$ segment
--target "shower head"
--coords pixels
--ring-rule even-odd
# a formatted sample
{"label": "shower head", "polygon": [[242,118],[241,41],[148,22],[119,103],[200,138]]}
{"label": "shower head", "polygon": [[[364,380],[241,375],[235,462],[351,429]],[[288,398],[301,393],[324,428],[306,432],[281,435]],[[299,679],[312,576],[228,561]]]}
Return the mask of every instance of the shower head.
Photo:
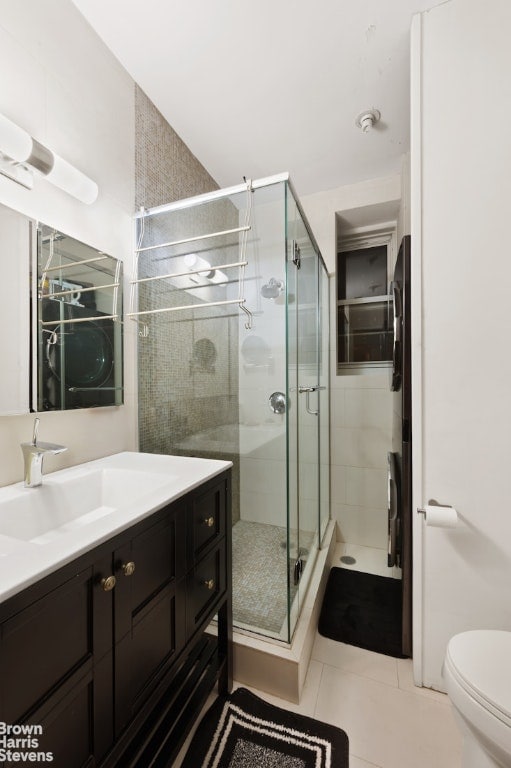
{"label": "shower head", "polygon": [[260,293],[263,298],[275,299],[280,295],[284,288],[284,282],[276,279],[272,277],[269,282],[261,287]]}

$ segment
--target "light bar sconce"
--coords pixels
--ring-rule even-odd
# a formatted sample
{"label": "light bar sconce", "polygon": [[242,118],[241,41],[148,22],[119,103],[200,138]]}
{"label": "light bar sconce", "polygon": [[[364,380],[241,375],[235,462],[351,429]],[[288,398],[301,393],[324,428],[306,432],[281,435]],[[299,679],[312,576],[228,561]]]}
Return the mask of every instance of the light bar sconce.
{"label": "light bar sconce", "polygon": [[33,186],[33,171],[39,172],[56,186],[86,204],[92,204],[98,197],[98,187],[96,183],[76,168],[31,137],[31,135],[0,113],[0,173],[10,178],[29,189]]}
{"label": "light bar sconce", "polygon": [[211,283],[226,283],[228,280],[227,275],[222,271],[212,267],[210,263],[201,257],[194,254],[188,254],[184,256],[184,262],[188,269],[192,270],[201,277],[208,279]]}

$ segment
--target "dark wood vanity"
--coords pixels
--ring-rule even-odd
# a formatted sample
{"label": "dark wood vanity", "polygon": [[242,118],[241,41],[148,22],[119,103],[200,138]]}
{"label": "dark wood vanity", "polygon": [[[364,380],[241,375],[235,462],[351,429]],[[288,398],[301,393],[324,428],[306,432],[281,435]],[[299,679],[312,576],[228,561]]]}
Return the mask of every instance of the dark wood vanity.
{"label": "dark wood vanity", "polygon": [[[216,476],[0,604],[0,722],[8,724],[34,724],[42,727],[36,752],[52,752],[54,768],[130,768],[170,767],[211,688],[217,680],[221,694],[232,689],[231,616],[231,552],[230,469]],[[218,634],[204,632],[216,614]]]}

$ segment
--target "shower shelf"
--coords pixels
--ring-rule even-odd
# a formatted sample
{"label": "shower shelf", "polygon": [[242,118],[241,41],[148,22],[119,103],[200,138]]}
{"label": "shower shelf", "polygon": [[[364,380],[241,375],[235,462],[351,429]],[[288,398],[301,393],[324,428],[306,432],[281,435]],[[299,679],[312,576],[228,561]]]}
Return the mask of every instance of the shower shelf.
{"label": "shower shelf", "polygon": [[[148,337],[149,330],[147,324],[140,318],[163,313],[224,306],[235,305],[248,317],[244,327],[248,330],[252,328],[253,314],[246,306],[246,301],[244,293],[245,267],[249,264],[245,258],[248,234],[251,228],[252,184],[250,180],[246,183],[247,201],[245,221],[242,226],[147,246],[142,246],[144,234],[144,218],[153,214],[151,210],[141,212],[141,227],[138,246],[135,250],[134,272],[138,275],[139,254],[167,247],[171,247],[232,234],[241,233],[239,248],[239,261],[209,266],[212,271],[220,270],[237,269],[238,294],[237,298],[222,300],[202,302],[144,310],[135,310],[137,285],[161,280],[165,280],[196,275],[203,276],[206,271],[204,266],[194,269],[190,269],[139,278],[135,278],[130,281],[131,290],[130,295],[130,311],[125,315],[143,326],[140,336]],[[210,287],[227,282],[193,286],[195,289]],[[181,254],[176,254],[167,258],[176,258]]]}

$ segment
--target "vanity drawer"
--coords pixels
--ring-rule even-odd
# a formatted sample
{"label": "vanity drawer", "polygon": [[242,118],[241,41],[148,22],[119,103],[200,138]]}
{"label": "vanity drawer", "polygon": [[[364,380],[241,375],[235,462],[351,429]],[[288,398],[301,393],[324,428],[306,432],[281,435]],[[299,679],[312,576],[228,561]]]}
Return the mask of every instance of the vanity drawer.
{"label": "vanity drawer", "polygon": [[224,594],[226,587],[226,558],[225,541],[222,541],[219,546],[197,563],[189,573],[187,577],[186,620],[187,638],[189,638],[202,623],[211,619],[214,614],[215,605],[220,597]]}
{"label": "vanity drawer", "polygon": [[215,480],[207,484],[193,496],[191,515],[188,521],[189,528],[188,533],[188,563],[189,567],[193,566],[205,553],[211,547],[225,535],[227,481],[223,479],[219,481]]}

